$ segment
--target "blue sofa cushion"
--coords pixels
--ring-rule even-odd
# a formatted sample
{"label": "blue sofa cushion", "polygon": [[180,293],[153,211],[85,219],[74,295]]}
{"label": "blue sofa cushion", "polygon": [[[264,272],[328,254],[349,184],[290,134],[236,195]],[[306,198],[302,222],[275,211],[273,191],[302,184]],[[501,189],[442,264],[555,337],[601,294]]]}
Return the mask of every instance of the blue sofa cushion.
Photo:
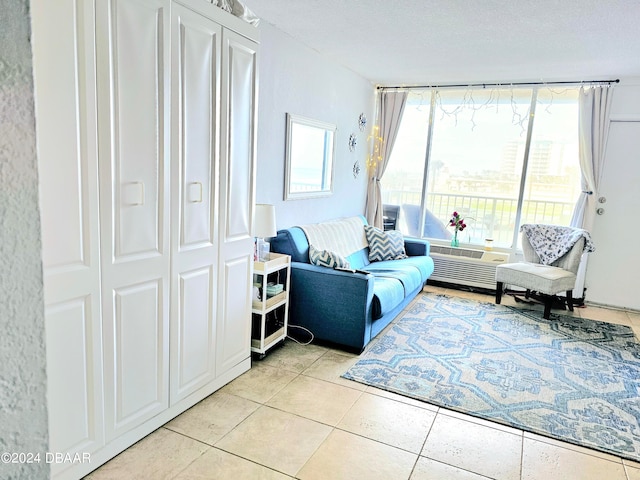
{"label": "blue sofa cushion", "polygon": [[368,248],[366,248],[353,253],[346,258],[349,263],[351,268],[356,269],[366,270],[366,268],[370,263],[368,259]]}
{"label": "blue sofa cushion", "polygon": [[431,257],[418,256],[414,257],[409,257],[405,259],[378,262],[374,262],[366,266],[366,271],[389,270],[395,271],[402,266],[411,266],[416,269],[421,282],[424,283],[433,271],[433,264],[430,258]]}
{"label": "blue sofa cushion", "polygon": [[383,317],[387,312],[391,311],[405,299],[405,289],[401,281],[396,278],[384,276],[376,276],[373,291],[374,293],[371,306],[372,310],[372,319],[376,320]]}
{"label": "blue sofa cushion", "polygon": [[[412,265],[396,265],[395,268],[386,268],[376,265],[375,262],[369,265],[368,270],[371,273],[376,277],[375,281],[376,283],[382,278],[390,278],[397,279],[401,284],[403,288],[403,297],[408,295],[423,284],[422,278],[419,269]],[[374,285],[374,294],[375,296],[376,289]]]}

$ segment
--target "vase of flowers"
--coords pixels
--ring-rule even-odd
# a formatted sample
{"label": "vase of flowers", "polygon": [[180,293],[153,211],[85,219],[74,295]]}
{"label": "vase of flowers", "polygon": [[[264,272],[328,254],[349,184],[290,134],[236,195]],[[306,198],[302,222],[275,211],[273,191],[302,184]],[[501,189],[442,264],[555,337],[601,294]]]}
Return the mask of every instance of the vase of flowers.
{"label": "vase of flowers", "polygon": [[451,218],[449,222],[449,226],[454,226],[454,234],[451,240],[451,247],[459,247],[458,232],[463,231],[467,226],[464,222],[464,220],[458,212],[454,211]]}

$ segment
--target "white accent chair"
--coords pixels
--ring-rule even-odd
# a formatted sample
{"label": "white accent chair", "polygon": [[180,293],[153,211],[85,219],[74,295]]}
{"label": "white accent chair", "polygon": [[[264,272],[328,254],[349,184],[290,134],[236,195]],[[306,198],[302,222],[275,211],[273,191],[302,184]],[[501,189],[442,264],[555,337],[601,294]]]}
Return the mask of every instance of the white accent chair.
{"label": "white accent chair", "polygon": [[498,265],[496,269],[496,304],[500,304],[505,284],[526,288],[525,298],[529,298],[532,292],[540,293],[544,301],[544,309],[543,318],[549,319],[551,308],[556,294],[565,292],[567,308],[573,312],[573,302],[572,291],[575,286],[578,268],[584,251],[585,239],[581,238],[574,245],[571,250],[550,265],[541,264],[540,260],[526,236],[522,234],[522,243],[525,262],[513,263]]}

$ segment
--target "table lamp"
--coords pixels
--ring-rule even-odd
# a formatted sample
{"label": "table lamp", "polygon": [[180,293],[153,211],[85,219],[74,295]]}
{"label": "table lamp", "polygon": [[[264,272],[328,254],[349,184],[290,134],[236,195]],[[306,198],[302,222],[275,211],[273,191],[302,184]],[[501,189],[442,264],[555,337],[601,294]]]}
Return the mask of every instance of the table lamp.
{"label": "table lamp", "polygon": [[256,204],[254,213],[253,234],[256,239],[255,244],[255,249],[254,258],[259,261],[266,261],[269,257],[269,243],[264,241],[264,238],[277,236],[276,226],[275,207],[276,206],[268,204]]}

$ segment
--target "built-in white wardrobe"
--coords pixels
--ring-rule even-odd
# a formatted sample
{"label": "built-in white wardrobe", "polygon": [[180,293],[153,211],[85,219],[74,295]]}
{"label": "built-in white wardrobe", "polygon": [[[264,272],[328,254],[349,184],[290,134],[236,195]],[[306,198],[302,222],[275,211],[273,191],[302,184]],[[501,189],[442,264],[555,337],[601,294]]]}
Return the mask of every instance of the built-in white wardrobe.
{"label": "built-in white wardrobe", "polygon": [[250,368],[250,322],[253,245],[251,232],[254,198],[258,43],[256,28],[203,0],[33,0],[31,4],[45,288],[50,452],[90,454],[91,463],[52,464],[53,479],[79,478]]}

